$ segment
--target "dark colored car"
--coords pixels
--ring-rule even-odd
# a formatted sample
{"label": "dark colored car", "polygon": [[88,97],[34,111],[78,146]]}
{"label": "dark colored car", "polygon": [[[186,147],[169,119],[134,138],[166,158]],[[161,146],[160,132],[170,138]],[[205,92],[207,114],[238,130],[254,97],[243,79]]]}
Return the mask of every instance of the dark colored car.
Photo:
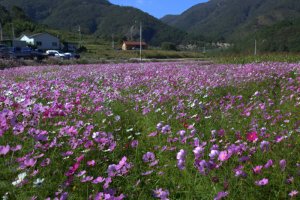
{"label": "dark colored car", "polygon": [[32,49],[28,47],[11,47],[9,51],[10,51],[10,58],[15,59],[23,58],[24,59],[32,59],[32,53],[31,55]]}
{"label": "dark colored car", "polygon": [[10,51],[9,47],[8,47],[5,45],[0,44],[0,58],[5,59],[10,58]]}
{"label": "dark colored car", "polygon": [[0,58],[7,59],[21,59],[19,58],[26,59],[33,59],[40,60],[44,59],[48,57],[49,56],[42,51],[37,49],[34,50],[28,47],[8,47],[5,45],[0,45]]}
{"label": "dark colored car", "polygon": [[48,56],[48,55],[41,50],[37,49],[33,50],[31,52],[31,58],[34,59],[38,60],[42,60],[49,57]]}
{"label": "dark colored car", "polygon": [[76,53],[67,52],[63,53],[70,58],[68,59],[79,59],[80,57],[80,55]]}

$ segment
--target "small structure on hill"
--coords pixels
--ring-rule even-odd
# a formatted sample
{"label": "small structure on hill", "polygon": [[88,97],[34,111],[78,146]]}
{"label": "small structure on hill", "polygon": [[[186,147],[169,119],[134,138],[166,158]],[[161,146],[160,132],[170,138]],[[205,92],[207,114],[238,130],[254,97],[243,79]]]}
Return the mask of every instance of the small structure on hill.
{"label": "small structure on hill", "polygon": [[140,45],[141,45],[143,50],[146,49],[147,49],[148,45],[144,42],[139,43],[141,42],[131,41],[124,41],[122,46],[122,50],[138,50],[140,49]]}
{"label": "small structure on hill", "polygon": [[19,38],[20,41],[24,41],[28,44],[37,47],[38,49],[45,50],[50,50],[48,49],[55,50],[59,50],[61,45],[60,46],[60,42],[59,38],[52,35],[48,33],[37,33],[39,34],[29,35],[31,36],[24,34]]}

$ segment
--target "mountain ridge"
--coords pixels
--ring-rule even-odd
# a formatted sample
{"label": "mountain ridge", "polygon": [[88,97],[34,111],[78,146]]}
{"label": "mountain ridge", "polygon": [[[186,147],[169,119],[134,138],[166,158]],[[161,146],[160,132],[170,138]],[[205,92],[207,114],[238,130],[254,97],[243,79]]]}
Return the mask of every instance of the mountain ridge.
{"label": "mountain ridge", "polygon": [[82,33],[93,34],[98,37],[103,37],[110,38],[113,33],[116,38],[122,38],[126,35],[128,39],[137,39],[139,22],[142,22],[143,26],[143,32],[144,40],[154,45],[159,45],[163,42],[169,42],[180,43],[186,35],[184,31],[169,26],[152,16],[135,8],[119,6],[113,4],[106,0],[87,0],[83,1],[79,0],[54,0],[50,1],[46,0],[39,0],[38,3],[34,0],[0,0],[0,5],[4,5],[8,10],[13,6],[17,6],[23,9],[28,16],[34,21],[41,24],[44,24],[52,28],[60,29],[74,32],[78,31],[80,25]]}
{"label": "mountain ridge", "polygon": [[283,20],[296,18],[300,18],[300,3],[293,0],[242,0],[244,1],[236,0],[212,0],[205,3],[202,3],[195,5],[181,14],[176,16],[172,15],[168,15],[160,19],[164,22],[179,29],[185,30],[189,33],[196,33],[217,40],[221,38],[225,38],[231,40],[241,35],[242,36],[252,31],[256,31],[264,27],[270,26]]}

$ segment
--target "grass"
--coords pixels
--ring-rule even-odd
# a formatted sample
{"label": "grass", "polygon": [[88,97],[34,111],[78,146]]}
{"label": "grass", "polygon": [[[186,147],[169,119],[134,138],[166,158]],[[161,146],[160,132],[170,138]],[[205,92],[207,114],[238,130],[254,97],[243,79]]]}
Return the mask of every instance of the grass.
{"label": "grass", "polygon": [[[112,50],[111,47],[105,45],[94,45],[88,44],[90,45],[86,45],[86,46],[88,50],[87,52],[82,54],[83,59],[90,60],[126,60],[135,59],[140,57],[140,53],[139,50],[124,51],[122,50]],[[150,50],[143,50],[142,53],[142,58],[147,59],[161,59],[182,58],[191,58],[204,59],[204,57],[203,53],[198,52],[178,51],[169,51],[153,49],[148,49]]]}
{"label": "grass", "polygon": [[265,53],[257,54],[256,56],[252,54],[242,54],[244,53],[239,54],[229,53],[224,52],[222,53],[213,53],[208,55],[208,57],[212,59],[215,63],[234,64],[241,64],[252,63],[257,62],[255,63],[264,62],[282,62],[295,63],[300,62],[300,54],[298,53],[290,53],[286,52],[278,53]]}

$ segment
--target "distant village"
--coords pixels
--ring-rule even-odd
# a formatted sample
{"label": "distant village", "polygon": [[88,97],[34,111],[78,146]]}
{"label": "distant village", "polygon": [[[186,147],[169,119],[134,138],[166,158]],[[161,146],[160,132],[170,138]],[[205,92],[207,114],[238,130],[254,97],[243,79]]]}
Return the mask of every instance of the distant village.
{"label": "distant village", "polygon": [[[78,43],[70,42],[62,42],[58,37],[48,33],[44,32],[45,33],[27,34],[23,34],[19,37],[14,39],[0,40],[0,58],[32,58],[39,52],[42,59],[47,56],[51,56],[63,58],[67,58],[68,59],[74,57],[79,58],[80,56],[76,54],[79,47]],[[147,43],[143,42],[128,41],[124,41],[120,49],[123,50],[132,50],[147,49],[148,47]],[[33,56],[32,53],[29,53],[30,49],[35,52]]]}

